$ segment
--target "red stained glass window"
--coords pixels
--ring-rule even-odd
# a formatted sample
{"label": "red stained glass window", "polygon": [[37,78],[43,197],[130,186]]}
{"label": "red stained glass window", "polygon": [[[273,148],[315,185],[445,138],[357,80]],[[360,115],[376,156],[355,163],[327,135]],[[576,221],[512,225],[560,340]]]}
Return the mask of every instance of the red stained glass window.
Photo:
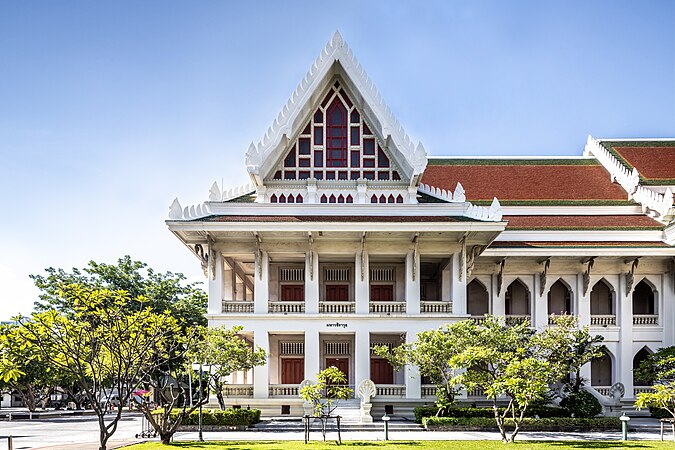
{"label": "red stained glass window", "polygon": [[326,150],[326,167],[347,167],[347,111],[341,101],[335,99],[327,111]]}
{"label": "red stained glass window", "polygon": [[304,179],[308,179],[310,175],[310,172],[308,171],[299,171],[299,175],[298,173],[299,179],[303,180]]}
{"label": "red stained glass window", "polygon": [[401,179],[399,173],[396,171],[395,170],[392,174],[392,179],[395,180],[399,180]]}
{"label": "red stained glass window", "polygon": [[346,203],[353,203],[353,198],[351,194],[350,194],[348,195],[347,195],[346,199]]}
{"label": "red stained glass window", "polygon": [[320,199],[320,202],[323,203],[327,203],[327,196],[324,194],[323,194]]}
{"label": "red stained glass window", "polygon": [[338,174],[338,179],[341,180],[346,180],[348,179],[346,171],[339,171]]}
{"label": "red stained glass window", "polygon": [[323,151],[317,150],[316,150],[314,154],[314,166],[317,167],[322,167],[323,165]]}
{"label": "red stained glass window", "polygon": [[383,168],[388,168],[390,165],[389,159],[381,148],[378,145],[378,167]]}
{"label": "red stained glass window", "polygon": [[309,158],[301,158],[299,161],[299,167],[309,167],[311,166]]}
{"label": "red stained glass window", "polygon": [[363,126],[363,133],[368,135],[372,135],[372,133],[368,126],[364,123]]}
{"label": "red stained glass window", "polygon": [[283,194],[281,195],[280,195],[279,199],[279,203],[286,203],[286,198],[284,194]]}
{"label": "red stained glass window", "polygon": [[340,88],[339,92],[343,99],[350,109],[354,106],[353,105],[350,99],[342,88],[341,90]]}
{"label": "red stained glass window", "polygon": [[284,171],[284,179],[288,180],[292,180],[296,179],[296,172],[294,171]]}
{"label": "red stained glass window", "polygon": [[403,197],[399,194],[396,199],[396,203],[403,203]]}
{"label": "red stained glass window", "polygon": [[326,171],[326,180],[334,180],[335,178],[335,172],[333,171]]}
{"label": "red stained glass window", "polygon": [[363,174],[363,178],[369,180],[373,180],[375,179],[375,175],[374,171],[364,171]]}
{"label": "red stained glass window", "polygon": [[334,194],[331,194],[329,198],[329,203],[336,203],[336,198]]}
{"label": "red stained glass window", "polygon": [[295,153],[295,147],[293,147],[289,152],[286,157],[284,161],[284,167],[295,167],[295,160],[296,162]]}
{"label": "red stained glass window", "polygon": [[360,115],[357,110],[353,110],[351,113],[350,118],[350,122],[353,124],[358,124],[360,121]]}
{"label": "red stained glass window", "polygon": [[358,171],[352,171],[350,175],[351,180],[358,180],[358,179],[360,176],[360,172]]}
{"label": "red stained glass window", "polygon": [[277,198],[276,194],[273,194],[270,199],[270,202],[273,203],[277,203]]}
{"label": "red stained glass window", "polygon": [[325,108],[333,94],[333,90],[331,88],[320,105]]}
{"label": "red stained glass window", "polygon": [[318,180],[322,180],[323,178],[323,172],[321,171],[314,171],[313,177]]}
{"label": "red stained glass window", "polygon": [[278,180],[282,179],[282,172],[280,171],[276,171],[274,176],[273,179]]}
{"label": "red stained glass window", "polygon": [[375,162],[374,158],[364,158],[363,162],[363,166],[367,168],[374,168],[375,166]]}
{"label": "red stained glass window", "polygon": [[358,151],[352,151],[351,154],[351,167],[356,168],[358,168],[360,165],[360,152]]}
{"label": "red stained glass window", "polygon": [[388,203],[394,203],[395,201],[395,199],[393,195],[391,193],[388,198]]}
{"label": "red stained glass window", "polygon": [[314,145],[323,145],[323,127],[315,126],[314,129]]}
{"label": "red stained glass window", "polygon": [[296,197],[296,203],[303,203],[304,201],[303,196],[299,194]]}
{"label": "red stained glass window", "polygon": [[302,133],[303,135],[307,135],[311,134],[311,127],[309,122],[305,128]]}
{"label": "red stained glass window", "polygon": [[371,203],[378,203],[378,201],[377,196],[373,194],[371,197]]}
{"label": "red stained glass window", "polygon": [[367,139],[363,139],[363,151],[364,155],[375,155],[375,140],[371,138]]}
{"label": "red stained glass window", "polygon": [[389,180],[389,172],[384,171],[380,171],[379,173],[378,171],[378,180]]}
{"label": "red stained glass window", "polygon": [[351,127],[351,132],[350,143],[352,146],[359,145],[360,143],[360,131],[358,127]]}
{"label": "red stained glass window", "polygon": [[288,198],[288,203],[295,203],[295,197],[294,199],[293,195],[289,195]]}
{"label": "red stained glass window", "polygon": [[379,199],[379,203],[386,203],[386,198],[383,194],[381,195],[380,195]]}
{"label": "red stained glass window", "polygon": [[344,197],[342,194],[340,194],[337,199],[337,203],[343,203],[345,202]]}
{"label": "red stained glass window", "polygon": [[310,139],[308,138],[300,138],[299,141],[299,154],[304,155],[309,155],[311,150]]}
{"label": "red stained glass window", "polygon": [[317,123],[323,123],[323,112],[322,114],[321,110],[317,110],[314,115],[314,122]]}

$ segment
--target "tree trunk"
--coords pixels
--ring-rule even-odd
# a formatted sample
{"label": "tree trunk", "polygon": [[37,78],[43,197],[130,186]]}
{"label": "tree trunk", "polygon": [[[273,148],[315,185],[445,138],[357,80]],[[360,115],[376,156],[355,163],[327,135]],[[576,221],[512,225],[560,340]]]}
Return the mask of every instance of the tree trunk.
{"label": "tree trunk", "polygon": [[496,398],[494,398],[493,401],[493,409],[495,417],[496,422],[502,438],[502,442],[506,443],[509,442],[506,433],[504,426],[504,422],[503,417],[499,414],[497,402]]}

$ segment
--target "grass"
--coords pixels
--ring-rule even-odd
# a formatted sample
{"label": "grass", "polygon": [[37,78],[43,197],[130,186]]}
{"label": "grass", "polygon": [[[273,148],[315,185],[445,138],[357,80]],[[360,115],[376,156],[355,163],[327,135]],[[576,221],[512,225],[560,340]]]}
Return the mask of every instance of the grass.
{"label": "grass", "polygon": [[340,447],[335,441],[325,443],[313,441],[306,445],[300,441],[215,442],[179,442],[166,446],[156,442],[133,445],[124,450],[160,450],[183,449],[226,450],[297,450],[336,449],[346,447],[352,447],[362,449],[455,450],[479,450],[506,449],[514,447],[522,450],[527,449],[539,450],[550,449],[669,449],[675,449],[675,442],[643,441],[631,441],[627,442],[613,441],[518,441],[513,444],[504,445],[499,441],[481,441],[391,441],[387,442],[363,441],[344,441]]}

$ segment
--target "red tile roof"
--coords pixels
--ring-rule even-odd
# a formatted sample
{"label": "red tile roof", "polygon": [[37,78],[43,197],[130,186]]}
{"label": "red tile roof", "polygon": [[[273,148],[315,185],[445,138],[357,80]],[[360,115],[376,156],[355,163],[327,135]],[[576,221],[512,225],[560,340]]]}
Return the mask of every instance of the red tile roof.
{"label": "red tile roof", "polygon": [[663,179],[668,180],[675,179],[675,143],[673,146],[665,147],[646,146],[636,147],[613,146],[614,150],[627,162],[633,167],[637,168],[638,172],[646,179]]}
{"label": "red tile roof", "polygon": [[494,241],[489,248],[541,248],[564,247],[586,247],[601,248],[628,247],[633,248],[637,247],[644,248],[672,248],[672,246],[660,241],[571,241]]}
{"label": "red tile roof", "polygon": [[455,164],[452,160],[430,159],[421,181],[426,184],[443,189],[454,191],[457,182],[462,182],[468,201],[483,200],[491,200],[495,196],[501,201],[558,200],[594,200],[627,201],[627,193],[617,184],[611,183],[609,175],[605,169],[594,160],[570,160],[584,162],[583,164],[575,163],[567,163],[563,160],[556,160],[548,164],[539,160],[534,164],[529,161],[518,161],[507,165],[498,160],[462,160],[460,164]]}
{"label": "red tile roof", "polygon": [[506,216],[502,219],[508,221],[507,230],[522,229],[663,229],[663,224],[649,217],[642,215],[591,215],[587,216],[575,215],[512,215]]}

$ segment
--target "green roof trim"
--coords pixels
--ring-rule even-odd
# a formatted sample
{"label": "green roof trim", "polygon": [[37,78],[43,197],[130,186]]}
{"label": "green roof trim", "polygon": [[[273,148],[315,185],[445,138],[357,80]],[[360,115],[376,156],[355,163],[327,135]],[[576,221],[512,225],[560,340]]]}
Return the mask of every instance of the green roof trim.
{"label": "green roof trim", "polygon": [[484,159],[462,158],[455,159],[435,158],[432,157],[427,159],[429,165],[443,166],[444,165],[494,165],[498,166],[523,165],[559,165],[582,166],[599,166],[600,162],[596,159],[585,158],[581,159],[563,159],[559,158],[543,159]]}
{"label": "green roof trim", "polygon": [[607,231],[641,231],[662,230],[663,228],[659,226],[609,226],[605,227],[601,226],[587,227],[571,226],[567,227],[565,226],[543,227],[538,226],[528,227],[511,227],[507,226],[507,231],[522,230],[535,230],[558,231],[569,231],[573,230],[594,231],[598,230]]}
{"label": "green roof trim", "polygon": [[[502,200],[498,199],[502,206],[634,206],[638,204],[628,200],[602,200],[604,199],[577,200]],[[487,206],[491,204],[493,200],[469,200],[473,203],[477,205]]]}

